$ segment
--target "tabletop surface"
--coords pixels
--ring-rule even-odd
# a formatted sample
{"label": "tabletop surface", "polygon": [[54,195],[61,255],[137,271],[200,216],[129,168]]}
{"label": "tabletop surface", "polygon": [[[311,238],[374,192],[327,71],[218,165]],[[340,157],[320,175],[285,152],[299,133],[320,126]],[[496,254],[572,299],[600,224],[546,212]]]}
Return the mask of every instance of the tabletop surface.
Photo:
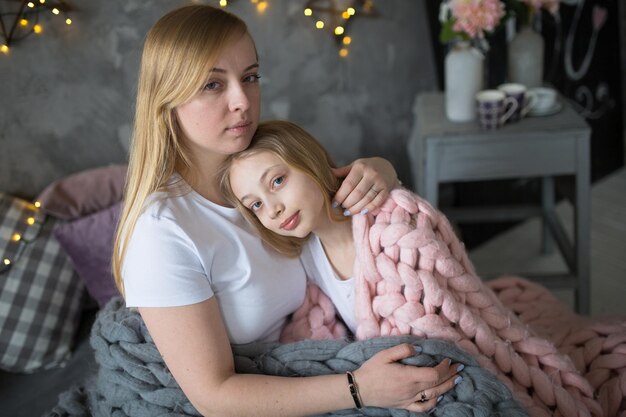
{"label": "tabletop surface", "polygon": [[462,134],[479,134],[487,137],[491,136],[498,137],[509,134],[527,133],[531,131],[561,131],[565,130],[590,129],[584,118],[577,113],[568,103],[566,98],[559,96],[559,100],[563,105],[561,112],[548,116],[527,117],[518,122],[508,124],[496,130],[485,130],[480,128],[476,120],[468,122],[452,122],[446,118],[444,106],[444,94],[440,92],[429,92],[418,95],[416,113],[420,132],[422,137],[455,135]]}

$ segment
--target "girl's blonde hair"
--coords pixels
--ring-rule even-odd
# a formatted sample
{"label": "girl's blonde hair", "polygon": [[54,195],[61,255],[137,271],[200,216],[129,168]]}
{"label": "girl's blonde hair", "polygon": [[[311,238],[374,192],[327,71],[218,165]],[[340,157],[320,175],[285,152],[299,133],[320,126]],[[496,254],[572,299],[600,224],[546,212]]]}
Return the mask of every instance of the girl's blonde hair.
{"label": "girl's blonde hair", "polygon": [[324,199],[324,206],[330,218],[335,221],[346,221],[346,217],[338,215],[332,208],[331,198],[339,188],[340,182],[334,175],[331,170],[335,165],[327,152],[319,142],[307,132],[295,124],[285,121],[274,120],[260,123],[252,139],[250,146],[245,150],[229,156],[224,162],[220,170],[219,178],[220,182],[220,189],[224,197],[239,210],[247,221],[257,228],[262,240],[279,252],[290,257],[297,257],[301,253],[302,247],[307,238],[302,238],[282,236],[265,228],[253,212],[239,201],[234,194],[230,184],[230,168],[234,161],[244,159],[260,152],[271,152],[292,168],[301,171],[312,179],[322,192]]}
{"label": "girl's blonde hair", "polygon": [[189,149],[185,145],[184,136],[177,122],[175,108],[189,100],[202,89],[221,53],[230,45],[248,34],[246,24],[236,16],[223,10],[209,6],[193,5],[171,11],[158,20],[147,34],[140,65],[133,134],[131,144],[124,202],[115,238],[112,268],[118,290],[124,295],[123,280],[121,270],[128,242],[149,195],[164,188],[175,169],[192,175],[195,170]]}

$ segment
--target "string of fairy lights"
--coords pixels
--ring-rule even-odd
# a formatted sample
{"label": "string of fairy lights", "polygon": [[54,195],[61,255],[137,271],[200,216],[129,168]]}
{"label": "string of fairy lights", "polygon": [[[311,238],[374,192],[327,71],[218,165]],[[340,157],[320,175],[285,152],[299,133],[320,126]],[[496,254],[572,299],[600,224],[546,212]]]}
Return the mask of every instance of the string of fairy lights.
{"label": "string of fairy lights", "polygon": [[348,33],[350,25],[356,17],[375,17],[377,14],[374,8],[373,0],[356,0],[347,6],[342,7],[339,5],[347,2],[337,2],[333,0],[308,0],[304,9],[304,15],[312,19],[317,30],[329,29],[334,37],[335,41],[339,48],[338,52],[340,57],[344,58],[349,55],[349,47],[352,43],[353,39]]}
{"label": "string of fairy lights", "polygon": [[[348,34],[348,30],[351,23],[357,16],[376,17],[378,12],[375,10],[373,0],[354,0],[350,2],[334,0],[308,0],[305,5],[303,11],[304,15],[312,20],[315,28],[319,30],[330,30],[339,48],[338,52],[340,57],[344,58],[349,55],[349,47],[352,43],[352,37]],[[264,13],[269,6],[268,1],[260,0],[250,0],[251,3],[255,5],[259,13]],[[220,7],[226,7],[236,0],[219,0]]]}
{"label": "string of fairy lights", "polygon": [[64,0],[3,0],[4,3],[9,3],[17,6],[13,11],[0,11],[0,53],[8,55],[13,44],[33,34],[39,35],[44,32],[44,26],[42,22],[44,16],[49,15],[63,17],[65,25],[71,25],[73,22],[68,13],[72,10],[71,4]]}
{"label": "string of fairy lights", "polygon": [[20,212],[22,216],[19,220],[14,231],[11,236],[3,258],[0,263],[0,274],[8,272],[12,266],[17,262],[27,246],[34,241],[41,231],[45,217],[43,213],[40,209],[41,205],[37,200],[36,202],[27,204]]}
{"label": "string of fairy lights", "polygon": [[[8,55],[13,44],[33,34],[38,35],[44,33],[44,28],[39,17],[49,13],[56,16],[63,16],[66,25],[70,25],[74,22],[68,15],[72,8],[66,0],[0,0],[4,2],[18,5],[17,11],[4,12],[0,9],[0,53]],[[339,56],[346,58],[349,54],[349,47],[354,39],[348,33],[350,24],[357,16],[372,17],[377,16],[373,0],[307,0],[302,13],[312,20],[315,28],[319,30],[330,30],[339,48]],[[269,0],[250,0],[260,14],[264,13],[269,7]],[[219,6],[226,7],[237,0],[218,0]],[[196,3],[200,0],[192,0]]]}

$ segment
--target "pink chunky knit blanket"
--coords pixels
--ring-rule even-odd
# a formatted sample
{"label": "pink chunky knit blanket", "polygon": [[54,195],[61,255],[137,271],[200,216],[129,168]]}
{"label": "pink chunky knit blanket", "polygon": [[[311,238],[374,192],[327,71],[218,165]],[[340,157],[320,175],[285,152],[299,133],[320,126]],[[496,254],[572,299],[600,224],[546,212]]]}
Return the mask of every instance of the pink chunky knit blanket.
{"label": "pink chunky knit blanket", "polygon": [[[521,278],[504,278],[485,283],[478,277],[464,249],[445,216],[420,197],[404,189],[395,189],[382,207],[373,214],[354,216],[353,227],[357,257],[354,270],[356,298],[357,339],[389,335],[408,334],[451,341],[475,356],[481,365],[492,372],[510,388],[533,417],[555,416],[572,417],[594,416],[626,417],[626,319],[600,320],[580,317],[554,298],[546,288]],[[294,321],[286,327],[281,340],[290,341],[305,338],[329,338],[342,336],[342,329],[334,319],[334,309],[322,292],[312,288],[302,309],[294,314]]]}

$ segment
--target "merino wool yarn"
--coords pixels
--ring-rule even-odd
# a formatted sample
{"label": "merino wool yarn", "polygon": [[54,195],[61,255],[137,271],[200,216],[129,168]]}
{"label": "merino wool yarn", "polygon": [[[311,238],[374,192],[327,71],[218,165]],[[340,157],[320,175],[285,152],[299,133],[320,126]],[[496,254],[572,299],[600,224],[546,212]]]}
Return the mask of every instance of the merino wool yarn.
{"label": "merino wool yarn", "polygon": [[[485,283],[478,277],[463,245],[457,237],[445,216],[420,197],[404,189],[395,189],[380,209],[372,213],[353,217],[353,229],[357,256],[354,269],[356,298],[357,340],[381,336],[412,335],[425,338],[451,341],[474,356],[482,366],[496,374],[512,391],[533,417],[578,417],[589,416],[626,417],[626,318],[583,318],[560,302],[544,287],[519,277],[502,278]],[[299,317],[304,317],[307,311],[298,311]],[[309,334],[323,334],[320,328]]]}
{"label": "merino wool yarn", "polygon": [[511,310],[506,308],[476,274],[463,245],[456,236],[447,218],[422,198],[404,189],[396,189],[375,215],[354,217],[353,225],[357,259],[355,263],[356,293],[357,339],[405,334],[451,341],[475,356],[481,365],[493,372],[511,389],[533,417],[563,416],[567,417],[602,416],[602,410],[594,395],[592,386],[579,372],[570,358],[559,352],[553,343],[533,333]]}
{"label": "merino wool yarn", "polygon": [[626,417],[626,320],[622,317],[609,316],[595,317],[584,317],[576,314],[543,286],[519,277],[502,277],[487,283],[489,287],[494,291],[503,304],[509,308],[537,334],[546,338],[553,342],[560,352],[571,358],[578,371],[589,381],[600,404],[603,417]]}
{"label": "merino wool yarn", "polygon": [[[137,310],[126,308],[121,297],[114,297],[98,314],[91,331],[90,341],[94,351],[97,364],[96,373],[83,383],[61,394],[58,403],[45,417],[146,417],[165,416],[172,417],[201,416],[189,401],[167,367]],[[259,342],[242,345],[232,345],[235,367],[238,373],[261,374],[289,377],[341,374],[354,370],[379,351],[405,342],[415,346],[416,354],[402,361],[406,366],[431,367],[446,358],[465,365],[461,373],[463,380],[446,393],[428,415],[436,417],[485,417],[489,416],[510,417],[527,417],[527,413],[515,400],[506,386],[478,364],[476,360],[450,342],[420,339],[410,336],[399,336],[348,342],[344,339],[322,340],[307,340],[291,343],[267,343]],[[317,417],[426,417],[427,413],[414,413],[407,410],[366,406],[361,409],[350,408],[321,415]],[[212,400],[217,393],[206,390],[207,400]],[[330,335],[315,334],[326,338]],[[242,401],[250,400],[242,396]]]}

